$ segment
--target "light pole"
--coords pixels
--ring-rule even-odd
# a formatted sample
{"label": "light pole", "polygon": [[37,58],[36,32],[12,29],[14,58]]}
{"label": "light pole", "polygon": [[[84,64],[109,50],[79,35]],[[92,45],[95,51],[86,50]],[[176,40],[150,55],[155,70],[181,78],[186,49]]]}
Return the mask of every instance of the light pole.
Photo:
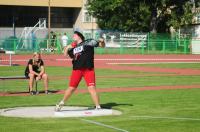
{"label": "light pole", "polygon": [[15,22],[15,16],[13,14],[13,36],[16,37],[16,33]]}
{"label": "light pole", "polygon": [[50,43],[50,34],[51,30],[50,32],[51,28],[51,0],[48,0],[48,46]]}

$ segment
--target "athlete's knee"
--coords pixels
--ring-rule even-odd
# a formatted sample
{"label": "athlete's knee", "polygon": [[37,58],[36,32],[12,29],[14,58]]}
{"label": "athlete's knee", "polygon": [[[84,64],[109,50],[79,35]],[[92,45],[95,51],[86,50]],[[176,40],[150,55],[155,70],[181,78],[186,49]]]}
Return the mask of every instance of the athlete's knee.
{"label": "athlete's knee", "polygon": [[43,74],[42,77],[44,79],[48,79],[48,75],[47,74]]}
{"label": "athlete's knee", "polygon": [[90,93],[96,92],[96,87],[94,86],[88,86],[88,89]]}
{"label": "athlete's knee", "polygon": [[30,73],[29,74],[29,78],[32,79],[34,78],[34,74]]}
{"label": "athlete's knee", "polygon": [[71,92],[73,92],[77,89],[74,87],[70,87],[67,89]]}

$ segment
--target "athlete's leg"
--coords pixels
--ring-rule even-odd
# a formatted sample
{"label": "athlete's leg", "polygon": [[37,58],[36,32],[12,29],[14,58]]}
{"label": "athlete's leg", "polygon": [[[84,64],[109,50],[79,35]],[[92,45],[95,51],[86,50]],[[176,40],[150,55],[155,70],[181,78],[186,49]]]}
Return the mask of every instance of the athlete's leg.
{"label": "athlete's leg", "polygon": [[63,102],[67,101],[76,89],[75,87],[70,87],[65,91],[64,96],[62,100]]}
{"label": "athlete's leg", "polygon": [[88,87],[88,90],[94,103],[96,107],[96,108],[100,108],[100,105],[99,96],[96,90],[96,89],[95,74],[94,69],[87,69],[85,70],[83,75]]}
{"label": "athlete's leg", "polygon": [[60,111],[65,102],[68,100],[76,89],[78,85],[81,80],[82,76],[82,71],[78,70],[73,70],[71,75],[68,89],[66,90],[63,98],[56,106],[55,110],[58,111]]}
{"label": "athlete's leg", "polygon": [[94,86],[89,86],[88,89],[94,103],[96,107],[96,108],[100,108],[99,97],[98,92],[97,94],[96,87]]}
{"label": "athlete's leg", "polygon": [[46,92],[48,92],[48,75],[47,74],[43,74],[42,77],[42,78],[44,82],[45,93]]}
{"label": "athlete's leg", "polygon": [[75,90],[77,88],[71,87],[70,87],[65,91],[63,99],[57,104],[56,103],[55,111],[60,111],[61,109],[64,105],[65,101],[67,101],[71,96]]}
{"label": "athlete's leg", "polygon": [[29,73],[28,77],[29,75],[29,87],[31,93],[33,90],[33,86],[35,78],[34,79],[35,75],[30,73]]}

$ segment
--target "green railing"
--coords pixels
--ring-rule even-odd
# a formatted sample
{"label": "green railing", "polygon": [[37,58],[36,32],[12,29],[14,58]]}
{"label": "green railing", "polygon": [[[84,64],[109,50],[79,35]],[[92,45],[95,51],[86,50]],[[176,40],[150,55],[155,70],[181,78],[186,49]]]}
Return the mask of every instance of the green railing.
{"label": "green railing", "polygon": [[50,40],[50,41],[47,39],[37,39],[33,40],[29,39],[24,40],[14,39],[0,39],[0,48],[6,50],[18,52],[20,53],[21,52],[36,52],[41,51],[48,52],[61,53],[62,51],[62,46],[59,40],[58,39],[54,40]]}
{"label": "green railing", "polygon": [[[120,42],[120,40],[116,41],[114,41],[121,45],[117,47],[115,47],[97,48],[95,48],[95,52],[98,54],[188,54],[190,53],[190,49],[191,39],[187,38],[178,39],[176,38],[173,39],[169,38],[153,37],[149,35],[147,40],[139,42],[136,46],[128,47],[127,48],[127,44]],[[15,38],[8,38],[6,39],[0,39],[0,48],[5,50],[14,51],[17,53],[25,53],[29,52],[31,53],[37,51],[47,53],[58,53],[58,54],[62,53],[63,49],[62,44],[59,39],[54,40],[42,39],[29,40],[31,39],[24,40],[20,40]],[[71,40],[67,43],[71,43],[72,40],[70,39]]]}
{"label": "green railing", "polygon": [[[153,41],[141,42],[140,46],[136,47],[124,47],[122,46],[118,48],[103,48],[105,49],[99,48],[95,49],[96,53],[101,54],[189,54],[191,49],[190,50],[190,45],[191,41],[189,40],[183,40],[176,42],[178,41],[171,40],[173,41],[168,40],[156,41],[155,40]],[[200,41],[199,42],[200,44]]]}

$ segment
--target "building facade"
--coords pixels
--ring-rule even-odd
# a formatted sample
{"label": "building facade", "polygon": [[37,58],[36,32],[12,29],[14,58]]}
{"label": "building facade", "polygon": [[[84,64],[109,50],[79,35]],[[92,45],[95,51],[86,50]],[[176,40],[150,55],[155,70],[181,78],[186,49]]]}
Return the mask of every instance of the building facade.
{"label": "building facade", "polygon": [[[0,28],[8,29],[13,28],[14,25],[15,27],[16,28],[21,29],[25,27],[33,27],[38,22],[40,18],[46,19],[46,25],[48,29],[49,24],[48,20],[50,20],[50,26],[51,30],[54,30],[59,31],[64,29],[65,30],[78,30],[82,31],[87,30],[93,30],[98,29],[98,27],[95,21],[95,19],[90,16],[87,12],[86,7],[85,9],[86,0],[73,0],[75,1],[69,0],[1,0],[0,3]],[[50,19],[48,19],[49,17],[49,13],[50,15]],[[49,8],[50,6],[50,10],[49,12]]]}

